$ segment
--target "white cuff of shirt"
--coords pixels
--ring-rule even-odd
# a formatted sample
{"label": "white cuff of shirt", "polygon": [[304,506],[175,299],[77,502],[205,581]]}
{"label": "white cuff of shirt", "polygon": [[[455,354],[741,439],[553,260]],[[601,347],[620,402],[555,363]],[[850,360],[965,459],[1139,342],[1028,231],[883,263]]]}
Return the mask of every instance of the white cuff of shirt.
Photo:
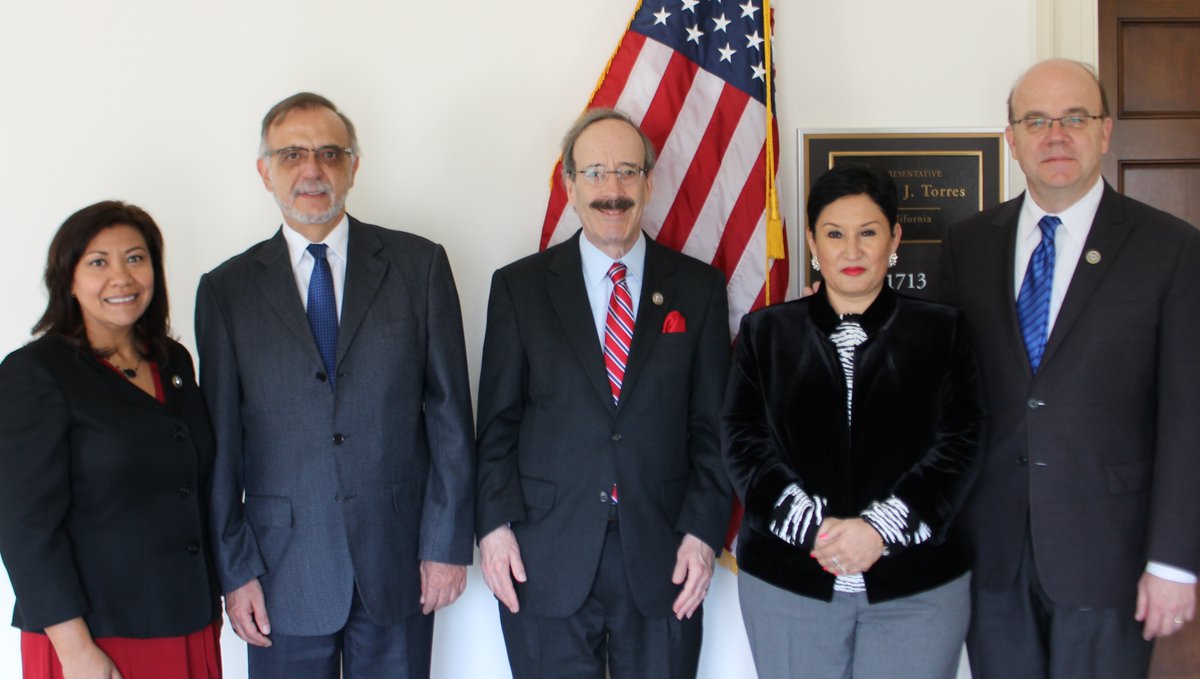
{"label": "white cuff of shirt", "polygon": [[1152,561],[1147,563],[1146,572],[1150,574],[1169,581],[1184,584],[1193,584],[1197,583],[1197,576],[1195,573],[1158,562]]}

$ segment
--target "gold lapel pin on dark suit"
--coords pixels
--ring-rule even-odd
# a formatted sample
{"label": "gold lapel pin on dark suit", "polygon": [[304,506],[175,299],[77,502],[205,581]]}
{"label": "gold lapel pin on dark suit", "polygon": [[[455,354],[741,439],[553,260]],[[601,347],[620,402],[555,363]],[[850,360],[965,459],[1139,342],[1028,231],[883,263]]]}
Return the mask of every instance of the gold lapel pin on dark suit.
{"label": "gold lapel pin on dark suit", "polygon": [[177,375],[173,375],[170,381],[172,386],[177,389],[181,389],[183,385],[183,381],[181,377]]}
{"label": "gold lapel pin on dark suit", "polygon": [[1100,252],[1094,249],[1086,252],[1085,259],[1088,263],[1093,265],[1097,264],[1101,261],[1102,257]]}
{"label": "gold lapel pin on dark suit", "polygon": [[664,297],[661,292],[656,291],[651,295],[652,302],[656,305],[661,306],[664,302]]}

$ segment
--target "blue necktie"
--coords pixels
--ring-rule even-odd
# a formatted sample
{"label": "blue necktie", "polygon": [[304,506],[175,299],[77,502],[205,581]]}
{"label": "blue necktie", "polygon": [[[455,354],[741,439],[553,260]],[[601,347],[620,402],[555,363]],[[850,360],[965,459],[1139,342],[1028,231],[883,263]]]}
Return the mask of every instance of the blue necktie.
{"label": "blue necktie", "polygon": [[1050,302],[1055,260],[1055,229],[1062,223],[1058,217],[1046,215],[1037,223],[1043,237],[1032,253],[1016,303],[1017,316],[1033,373],[1037,373],[1046,345]]}
{"label": "blue necktie", "polygon": [[338,322],[331,270],[326,258],[327,244],[311,244],[306,248],[315,260],[308,291],[307,316],[316,343],[324,363],[330,387],[334,389],[336,372],[335,359],[337,342]]}

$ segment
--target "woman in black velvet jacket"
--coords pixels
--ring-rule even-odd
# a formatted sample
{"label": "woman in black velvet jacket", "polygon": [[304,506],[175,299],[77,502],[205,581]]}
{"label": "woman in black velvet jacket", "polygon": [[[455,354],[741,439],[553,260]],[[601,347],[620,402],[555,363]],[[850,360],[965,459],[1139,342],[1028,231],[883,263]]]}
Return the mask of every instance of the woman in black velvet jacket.
{"label": "woman in black velvet jacket", "polygon": [[901,238],[896,186],[888,176],[863,167],[841,167],[824,174],[813,187],[808,205],[810,252],[825,281],[814,295],[747,315],[741,326],[723,414],[723,444],[727,467],[746,510],[737,545],[741,604],[755,662],[761,677],[954,677],[969,612],[968,555],[952,524],[974,477],[983,416],[981,387],[964,321],[955,309],[898,295],[883,284]]}

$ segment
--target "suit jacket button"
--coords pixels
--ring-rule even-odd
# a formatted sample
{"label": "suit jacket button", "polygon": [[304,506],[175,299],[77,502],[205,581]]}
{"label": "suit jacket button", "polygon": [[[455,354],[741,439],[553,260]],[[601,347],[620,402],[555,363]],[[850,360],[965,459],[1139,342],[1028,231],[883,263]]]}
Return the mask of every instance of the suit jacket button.
{"label": "suit jacket button", "polygon": [[1030,398],[1027,403],[1029,409],[1035,410],[1047,404],[1044,402],[1036,398]]}
{"label": "suit jacket button", "polygon": [[189,554],[194,555],[199,552],[199,544],[196,542],[192,542],[187,545],[187,550]]}
{"label": "suit jacket button", "polygon": [[316,372],[315,376],[317,380],[323,383],[327,381],[327,377],[326,373],[322,372]]}
{"label": "suit jacket button", "polygon": [[1028,456],[1021,455],[1016,458],[1018,465],[1022,466],[1026,466],[1028,463]]}
{"label": "suit jacket button", "polygon": [[185,427],[177,425],[172,430],[172,436],[175,440],[182,441],[187,439],[188,433]]}
{"label": "suit jacket button", "polygon": [[622,435],[618,433],[616,433],[611,436],[611,440],[615,442],[620,442],[622,439]]}
{"label": "suit jacket button", "polygon": [[336,445],[341,445],[344,443],[345,439],[344,435],[340,433],[333,434],[332,442]]}
{"label": "suit jacket button", "polygon": [[610,499],[608,493],[601,491],[599,494],[599,498],[601,503],[609,503]]}

